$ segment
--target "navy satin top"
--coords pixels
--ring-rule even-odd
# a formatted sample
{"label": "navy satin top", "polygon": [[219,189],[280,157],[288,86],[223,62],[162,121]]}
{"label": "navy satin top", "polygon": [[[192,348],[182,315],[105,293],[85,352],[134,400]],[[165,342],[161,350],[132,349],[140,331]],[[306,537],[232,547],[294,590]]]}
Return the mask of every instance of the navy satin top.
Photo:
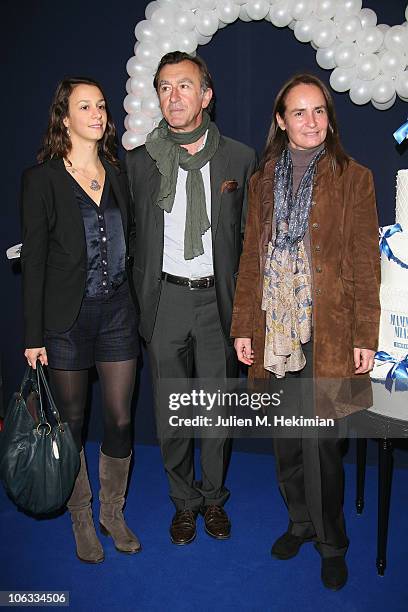
{"label": "navy satin top", "polygon": [[121,214],[107,176],[105,176],[105,182],[99,207],[70,174],[73,181],[75,194],[83,219],[87,250],[87,275],[85,291],[85,297],[108,297],[125,282],[127,277],[125,267],[126,247]]}

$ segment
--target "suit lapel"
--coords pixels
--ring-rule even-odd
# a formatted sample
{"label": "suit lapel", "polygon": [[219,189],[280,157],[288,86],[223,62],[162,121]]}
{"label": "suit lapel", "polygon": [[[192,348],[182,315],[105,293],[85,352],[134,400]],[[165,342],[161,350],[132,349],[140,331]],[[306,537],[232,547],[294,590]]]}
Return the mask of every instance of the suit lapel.
{"label": "suit lapel", "polygon": [[219,149],[218,150],[210,161],[211,202],[211,217],[212,237],[214,243],[218,224],[221,205],[221,187],[226,177],[226,173],[228,162],[228,155],[225,149],[225,141],[221,135]]}
{"label": "suit lapel", "polygon": [[57,190],[61,195],[62,201],[67,202],[66,206],[68,213],[68,218],[69,218],[85,240],[84,228],[82,215],[78,206],[72,184],[72,179],[65,168],[64,161],[60,158],[54,158],[50,160],[50,167],[55,171],[58,178],[56,182],[57,186]]}
{"label": "suit lapel", "polygon": [[103,165],[111,186],[119,208],[121,213],[122,220],[125,236],[127,236],[128,228],[128,208],[120,185],[119,174],[115,167],[110,164],[106,159],[100,157],[102,165]]}
{"label": "suit lapel", "polygon": [[164,228],[164,211],[157,204],[157,200],[159,192],[161,177],[154,162],[150,169],[150,173],[148,177],[148,181],[149,189],[151,200],[151,206],[153,206],[157,229],[160,238],[163,242]]}

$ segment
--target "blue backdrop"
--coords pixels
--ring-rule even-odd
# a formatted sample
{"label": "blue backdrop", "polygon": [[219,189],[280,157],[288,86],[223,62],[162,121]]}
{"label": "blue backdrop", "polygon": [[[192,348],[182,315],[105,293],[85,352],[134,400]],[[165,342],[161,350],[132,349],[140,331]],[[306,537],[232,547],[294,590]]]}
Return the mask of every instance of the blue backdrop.
{"label": "blue backdrop", "polygon": [[[142,0],[122,0],[119,4],[102,0],[95,4],[85,4],[80,0],[58,5],[50,0],[43,0],[39,3],[18,0],[2,6],[2,141],[1,222],[0,226],[1,314],[1,355],[6,399],[20,381],[24,366],[22,338],[21,278],[17,267],[5,259],[4,252],[8,246],[20,241],[18,201],[21,170],[33,164],[47,121],[48,108],[57,82],[65,75],[88,75],[102,81],[121,137],[123,131],[125,84],[128,77],[124,66],[133,53],[135,25],[144,18],[144,9],[147,3]],[[222,133],[251,145],[261,153],[270,122],[272,102],[282,82],[295,72],[311,71],[328,83],[330,72],[319,69],[315,60],[315,52],[309,44],[299,43],[289,28],[279,29],[264,21],[247,23],[237,22],[219,31],[210,44],[199,48],[199,52],[207,62],[214,78],[217,101],[217,122]],[[384,112],[375,110],[370,104],[360,107],[353,105],[347,94],[333,93],[344,145],[352,157],[373,170],[377,192],[380,224],[388,224],[394,222],[395,198],[395,177],[397,170],[408,165],[403,153],[396,146],[391,134],[407,117],[408,105],[398,100],[392,109]],[[140,372],[141,382],[137,400],[137,437],[147,442],[154,439],[149,376],[146,364]],[[378,23],[399,24],[403,22],[406,0],[365,0],[362,5],[377,11]],[[96,384],[92,389],[94,406],[90,430],[93,438],[99,434],[98,422],[99,391]]]}

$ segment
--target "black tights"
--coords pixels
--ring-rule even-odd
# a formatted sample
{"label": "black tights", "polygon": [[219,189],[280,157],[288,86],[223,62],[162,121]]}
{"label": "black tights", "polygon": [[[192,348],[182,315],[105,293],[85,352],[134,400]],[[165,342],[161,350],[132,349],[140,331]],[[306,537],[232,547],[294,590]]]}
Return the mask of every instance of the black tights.
{"label": "black tights", "polygon": [[[135,380],[137,359],[117,362],[96,362],[102,393],[104,428],[103,442],[101,449],[104,454],[111,457],[122,458],[129,456],[132,445],[131,414],[131,403]],[[82,449],[82,433],[88,386],[88,370],[81,370],[71,371],[48,368],[51,388],[63,422],[68,422],[78,449]]]}

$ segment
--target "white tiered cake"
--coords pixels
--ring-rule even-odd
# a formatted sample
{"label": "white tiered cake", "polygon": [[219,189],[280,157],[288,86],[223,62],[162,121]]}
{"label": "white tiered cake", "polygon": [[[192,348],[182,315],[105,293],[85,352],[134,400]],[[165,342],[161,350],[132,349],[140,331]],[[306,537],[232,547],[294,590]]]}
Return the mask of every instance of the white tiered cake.
{"label": "white tiered cake", "polygon": [[379,345],[372,377],[378,380],[384,380],[392,369],[396,369],[399,363],[405,360],[408,355],[408,170],[399,170],[397,176],[396,215],[396,225],[386,226],[381,229],[381,238],[380,242],[381,254],[381,287],[380,291],[381,311]]}

